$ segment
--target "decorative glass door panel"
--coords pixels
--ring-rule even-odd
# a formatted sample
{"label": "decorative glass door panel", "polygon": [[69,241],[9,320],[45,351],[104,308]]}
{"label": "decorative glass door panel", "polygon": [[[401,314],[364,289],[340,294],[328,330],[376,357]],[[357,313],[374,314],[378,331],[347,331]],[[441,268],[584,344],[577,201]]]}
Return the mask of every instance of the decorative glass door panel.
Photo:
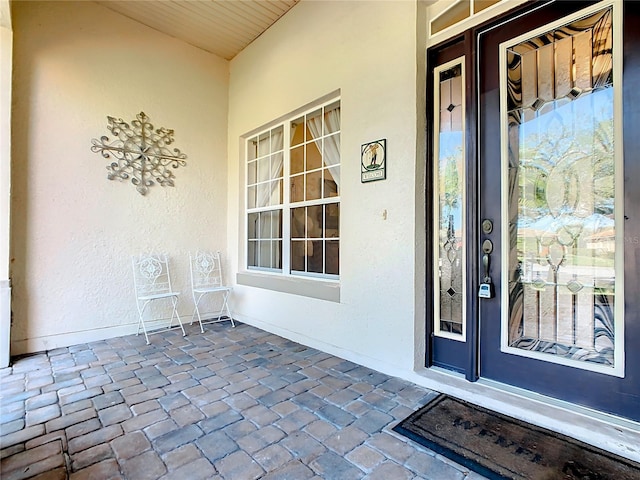
{"label": "decorative glass door panel", "polygon": [[440,287],[435,290],[434,335],[464,341],[466,332],[465,319],[465,230],[464,193],[465,177],[464,70],[463,59],[456,59],[434,69],[435,102],[434,123],[434,215],[435,220],[434,257],[434,283]]}
{"label": "decorative glass door panel", "polygon": [[621,271],[621,249],[615,248],[620,232],[620,194],[615,185],[622,185],[621,160],[616,152],[614,97],[615,87],[612,12],[609,8],[559,27],[519,39],[501,46],[502,117],[503,121],[502,184],[503,259],[503,306],[501,349],[506,352],[619,376],[623,375],[622,348],[623,337]]}

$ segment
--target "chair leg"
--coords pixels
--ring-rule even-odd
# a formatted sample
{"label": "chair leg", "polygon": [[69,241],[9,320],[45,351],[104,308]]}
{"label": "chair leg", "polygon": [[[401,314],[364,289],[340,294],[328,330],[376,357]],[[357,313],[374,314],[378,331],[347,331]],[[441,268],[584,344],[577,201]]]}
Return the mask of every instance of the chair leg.
{"label": "chair leg", "polygon": [[[190,326],[192,325],[197,313],[197,308],[194,308],[193,312],[192,313],[190,324]],[[195,304],[195,299],[194,302]]]}
{"label": "chair leg", "polygon": [[178,323],[183,334],[183,336],[186,336],[186,333],[183,327],[183,325],[179,315],[177,311],[177,306],[178,298],[176,297],[171,297],[171,300],[173,305],[173,309],[169,327],[171,328],[172,326],[173,318],[175,313],[175,315],[178,321]]}
{"label": "chair leg", "polygon": [[192,316],[191,325],[196,315],[201,329],[201,333],[204,333],[203,322],[202,323],[201,313],[199,309],[199,303],[206,293],[222,294],[222,304],[217,314],[213,313],[212,319],[205,323],[216,323],[225,320],[221,318],[225,312],[230,320],[233,327],[236,327],[230,311],[228,304],[229,291],[217,291],[213,292],[206,292],[201,294],[196,298],[194,294],[194,303],[195,307]]}
{"label": "chair leg", "polygon": [[146,344],[149,345],[150,343],[143,317],[145,309],[149,303],[148,301],[143,304],[143,306],[141,310],[138,304],[139,320],[136,335],[139,335],[140,330],[140,326],[142,326],[146,341]]}
{"label": "chair leg", "polygon": [[192,292],[192,297],[194,304],[195,307],[192,313],[190,324],[191,325],[192,325],[198,311],[197,306],[198,302],[202,296],[201,294],[200,297],[196,298],[195,293]]}
{"label": "chair leg", "polygon": [[195,304],[194,314],[192,314],[192,323],[193,321],[193,317],[196,313],[197,315],[199,324],[201,329],[201,333],[204,333],[204,330],[201,317],[198,306],[199,302],[202,298],[204,294],[200,294],[200,295],[196,300],[194,296],[194,306]]}
{"label": "chair leg", "polygon": [[223,303],[222,310],[226,310],[226,313],[231,322],[232,327],[235,327],[235,323],[230,311],[229,307],[228,300],[229,297],[231,292],[227,290],[223,296]]}
{"label": "chair leg", "polygon": [[[193,323],[194,319],[196,315],[197,310],[198,309],[194,308],[191,318],[189,326],[190,324],[190,327]],[[197,302],[194,296],[193,298],[194,306]]]}

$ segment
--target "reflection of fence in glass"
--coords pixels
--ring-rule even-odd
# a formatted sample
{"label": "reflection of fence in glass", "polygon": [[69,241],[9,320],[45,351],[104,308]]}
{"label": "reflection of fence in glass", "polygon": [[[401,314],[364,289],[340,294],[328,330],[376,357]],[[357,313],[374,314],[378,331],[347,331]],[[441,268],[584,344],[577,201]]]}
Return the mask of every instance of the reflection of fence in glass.
{"label": "reflection of fence in glass", "polygon": [[615,290],[614,153],[613,138],[613,100],[610,11],[607,10],[511,48],[509,72],[509,124],[510,164],[509,178],[510,190],[511,253],[509,257],[510,298],[509,345],[579,360],[613,365],[614,336],[613,313]]}
{"label": "reflection of fence in glass", "polygon": [[463,316],[463,282],[461,254],[462,240],[460,235],[455,229],[453,215],[449,215],[446,228],[440,231],[441,242],[439,251],[440,255],[439,267],[440,271],[440,331],[462,334]]}

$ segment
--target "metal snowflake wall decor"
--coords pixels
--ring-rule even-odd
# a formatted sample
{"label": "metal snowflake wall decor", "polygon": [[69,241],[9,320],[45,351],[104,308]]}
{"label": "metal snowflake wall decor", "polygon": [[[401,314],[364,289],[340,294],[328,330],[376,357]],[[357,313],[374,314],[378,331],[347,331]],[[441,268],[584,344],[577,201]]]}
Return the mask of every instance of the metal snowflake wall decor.
{"label": "metal snowflake wall decor", "polygon": [[156,182],[162,186],[174,186],[174,174],[170,168],[176,169],[180,166],[186,166],[186,155],[176,148],[171,151],[166,147],[175,141],[173,137],[174,131],[163,127],[155,130],[145,112],[140,112],[130,125],[122,120],[109,116],[107,118],[109,123],[107,127],[116,138],[111,142],[107,136],[103,136],[99,139],[92,139],[91,151],[95,153],[101,153],[104,158],[112,158],[116,160],[107,167],[108,173],[107,178],[111,180],[125,180],[131,177],[131,182],[139,193],[144,195],[148,192],[148,188]]}

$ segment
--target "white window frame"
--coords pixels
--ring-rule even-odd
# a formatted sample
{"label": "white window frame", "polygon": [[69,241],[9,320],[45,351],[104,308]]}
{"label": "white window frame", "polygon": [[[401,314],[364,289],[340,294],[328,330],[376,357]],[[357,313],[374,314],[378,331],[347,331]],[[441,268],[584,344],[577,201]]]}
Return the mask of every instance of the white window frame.
{"label": "white window frame", "polygon": [[[339,302],[339,275],[309,272],[291,271],[291,212],[293,208],[334,203],[340,204],[340,190],[337,196],[291,203],[290,190],[291,170],[290,166],[291,146],[291,122],[317,110],[341,102],[340,95],[333,94],[289,114],[242,137],[244,152],[242,160],[244,165],[243,190],[244,200],[243,217],[244,233],[241,239],[243,243],[241,265],[245,269],[237,274],[237,280],[240,284],[287,292]],[[281,126],[283,130],[283,186],[282,203],[264,207],[249,208],[248,198],[249,180],[249,141]],[[249,213],[279,209],[282,213],[282,269],[248,266],[249,245]],[[323,240],[323,246],[327,246],[325,241],[334,239],[322,237],[316,240]],[[340,242],[340,235],[335,239]],[[323,168],[328,168],[323,163]]]}

